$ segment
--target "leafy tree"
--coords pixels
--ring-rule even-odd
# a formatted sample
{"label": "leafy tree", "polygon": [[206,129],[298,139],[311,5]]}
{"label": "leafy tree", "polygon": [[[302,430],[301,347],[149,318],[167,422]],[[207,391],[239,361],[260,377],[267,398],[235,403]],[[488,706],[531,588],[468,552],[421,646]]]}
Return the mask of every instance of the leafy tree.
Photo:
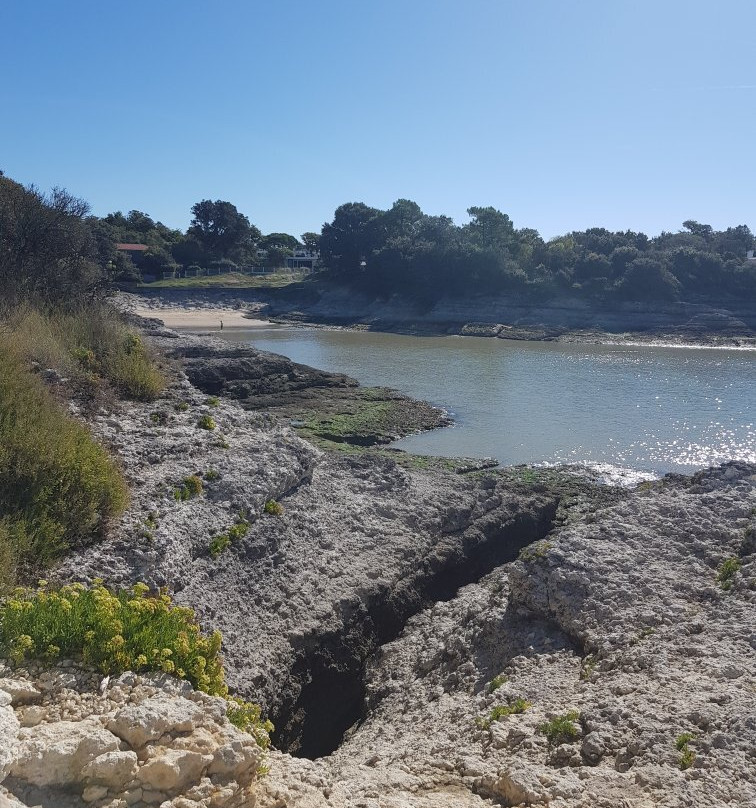
{"label": "leafy tree", "polygon": [[666,302],[675,300],[679,295],[681,286],[673,274],[666,268],[662,262],[654,258],[642,256],[631,262],[618,287],[618,291],[622,297],[627,299],[648,302]]}
{"label": "leafy tree", "polygon": [[301,235],[301,240],[306,250],[310,252],[316,252],[319,251],[320,235],[314,232],[306,232]]}
{"label": "leafy tree", "polygon": [[191,210],[193,218],[186,235],[197,242],[211,259],[230,258],[246,258],[255,247],[261,236],[260,231],[250,223],[247,217],[239,212],[235,206],[229,202],[218,200],[202,200],[194,205]]}
{"label": "leafy tree", "polygon": [[266,262],[268,266],[275,267],[283,267],[286,263],[286,258],[292,255],[294,250],[301,246],[299,242],[294,236],[284,233],[272,233],[262,237],[258,245],[261,248],[266,250],[268,255]]}
{"label": "leafy tree", "polygon": [[472,217],[472,221],[465,228],[468,241],[473,245],[483,249],[490,249],[500,251],[508,251],[516,242],[514,226],[509,216],[491,207],[471,207],[466,212]]}
{"label": "leafy tree", "polygon": [[689,231],[692,234],[701,238],[706,242],[710,241],[713,233],[713,228],[709,225],[699,223],[694,220],[687,220],[683,223],[683,227]]}
{"label": "leafy tree", "polygon": [[362,203],[346,203],[335,210],[333,222],[324,224],[320,239],[321,257],[333,271],[339,273],[355,273],[360,271],[362,262],[368,258],[371,250],[371,245],[369,225],[379,211]]}
{"label": "leafy tree", "polygon": [[105,279],[104,271],[98,264],[98,248],[96,240],[86,220],[88,205],[65,190],[57,188],[45,195],[33,186],[26,188],[10,179],[0,177],[0,281],[3,291],[4,303],[22,299],[46,303],[71,301],[101,289]]}

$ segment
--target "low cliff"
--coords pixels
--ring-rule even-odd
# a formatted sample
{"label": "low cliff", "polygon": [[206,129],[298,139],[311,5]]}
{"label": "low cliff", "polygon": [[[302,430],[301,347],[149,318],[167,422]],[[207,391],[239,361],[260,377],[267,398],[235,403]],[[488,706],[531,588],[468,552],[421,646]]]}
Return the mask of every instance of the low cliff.
{"label": "low cliff", "polygon": [[[355,387],[344,377],[323,376],[282,359],[205,338],[184,336],[147,322],[146,335],[176,362],[176,379],[157,403],[129,404],[91,418],[92,429],[119,456],[132,489],[132,505],[103,545],[71,555],[55,574],[62,580],[103,579],[114,586],[139,580],[174,591],[177,601],[194,607],[204,627],[222,630],[229,683],[236,692],[260,703],[276,724],[268,774],[252,787],[260,760],[251,755],[237,772],[215,775],[228,729],[209,698],[163,680],[103,681],[89,672],[49,674],[56,694],[46,701],[43,671],[2,671],[2,676],[27,682],[7,685],[0,720],[16,742],[0,749],[0,769],[11,772],[4,785],[28,805],[127,805],[142,802],[180,808],[229,804],[273,808],[422,808],[509,805],[668,807],[702,804],[743,808],[755,802],[756,724],[752,701],[756,669],[756,466],[732,464],[688,478],[671,477],[630,490],[598,485],[581,469],[481,469],[372,450],[323,451],[291,430],[294,413],[314,388],[335,399]],[[83,738],[71,725],[95,721],[108,749],[60,742],[79,768],[63,782],[34,783],[34,759],[58,737]],[[194,723],[179,715],[143,745],[114,733],[119,711],[147,705],[130,723],[137,732],[176,702],[195,716]],[[130,778],[117,786],[89,764],[113,754]],[[174,792],[144,786],[152,769],[173,778]],[[8,706],[8,700],[31,686],[42,693],[41,702]],[[187,754],[195,762],[191,782],[179,776]]]}
{"label": "low cliff", "polygon": [[274,290],[179,290],[139,288],[139,300],[155,306],[229,306],[250,310],[261,316],[282,321],[358,327],[404,333],[476,335],[506,339],[568,339],[649,338],[708,344],[756,345],[756,311],[748,302],[719,304],[681,302],[658,304],[631,302],[592,306],[583,301],[566,297],[539,303],[511,296],[491,297],[444,298],[430,305],[421,305],[397,296],[384,300],[375,299],[349,288],[325,282],[312,282]]}

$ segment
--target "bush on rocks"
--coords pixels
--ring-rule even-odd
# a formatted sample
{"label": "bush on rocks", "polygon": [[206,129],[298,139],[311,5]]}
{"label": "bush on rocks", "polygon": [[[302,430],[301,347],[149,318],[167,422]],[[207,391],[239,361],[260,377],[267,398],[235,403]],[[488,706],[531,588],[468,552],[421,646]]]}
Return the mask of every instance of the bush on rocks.
{"label": "bush on rocks", "polygon": [[51,591],[41,582],[37,590],[18,590],[0,609],[0,653],[18,664],[30,658],[55,660],[59,657],[81,657],[104,673],[152,670],[162,670],[188,680],[198,689],[213,695],[225,696],[227,692],[220,655],[221,637],[217,631],[209,637],[202,636],[192,609],[173,605],[169,595],[148,596],[148,586],[139,583],[114,595],[98,582],[90,588],[77,583]]}
{"label": "bush on rocks", "polygon": [[12,584],[16,567],[26,564],[44,565],[57,557],[65,547],[86,544],[102,532],[108,520],[122,512],[128,498],[126,486],[115,464],[82,424],[71,418],[55,400],[40,378],[27,371],[19,355],[5,346],[0,351],[0,588]]}
{"label": "bush on rocks", "polygon": [[[60,658],[79,658],[104,673],[163,671],[187,680],[197,689],[214,696],[228,697],[228,692],[220,653],[221,635],[217,631],[206,637],[201,633],[192,609],[174,605],[168,595],[149,596],[146,584],[136,584],[130,589],[112,593],[99,582],[88,588],[81,584],[66,585],[59,589],[48,589],[45,581],[35,590],[18,590],[0,608],[0,655],[19,665],[30,658],[53,662]],[[237,726],[253,735],[261,746],[266,746],[271,723],[261,720],[259,706],[234,699],[229,705],[229,719]]]}

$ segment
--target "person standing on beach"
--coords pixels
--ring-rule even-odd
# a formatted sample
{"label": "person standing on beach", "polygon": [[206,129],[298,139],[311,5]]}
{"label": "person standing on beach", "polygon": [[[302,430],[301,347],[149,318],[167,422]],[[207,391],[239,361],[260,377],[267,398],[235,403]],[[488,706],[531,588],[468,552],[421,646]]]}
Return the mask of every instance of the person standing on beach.
{"label": "person standing on beach", "polygon": [[220,330],[223,330],[223,322],[224,321],[220,320]]}

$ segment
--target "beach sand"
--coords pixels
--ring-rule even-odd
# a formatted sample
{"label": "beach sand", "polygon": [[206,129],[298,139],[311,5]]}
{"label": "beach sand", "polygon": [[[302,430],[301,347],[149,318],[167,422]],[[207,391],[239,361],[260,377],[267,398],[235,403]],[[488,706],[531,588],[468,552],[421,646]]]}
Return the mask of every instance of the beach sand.
{"label": "beach sand", "polygon": [[248,329],[269,326],[269,322],[265,320],[245,318],[243,310],[236,309],[189,309],[176,307],[166,308],[151,308],[140,306],[133,308],[133,313],[141,317],[161,319],[168,328],[184,328],[192,330],[221,330],[221,320],[224,329]]}

